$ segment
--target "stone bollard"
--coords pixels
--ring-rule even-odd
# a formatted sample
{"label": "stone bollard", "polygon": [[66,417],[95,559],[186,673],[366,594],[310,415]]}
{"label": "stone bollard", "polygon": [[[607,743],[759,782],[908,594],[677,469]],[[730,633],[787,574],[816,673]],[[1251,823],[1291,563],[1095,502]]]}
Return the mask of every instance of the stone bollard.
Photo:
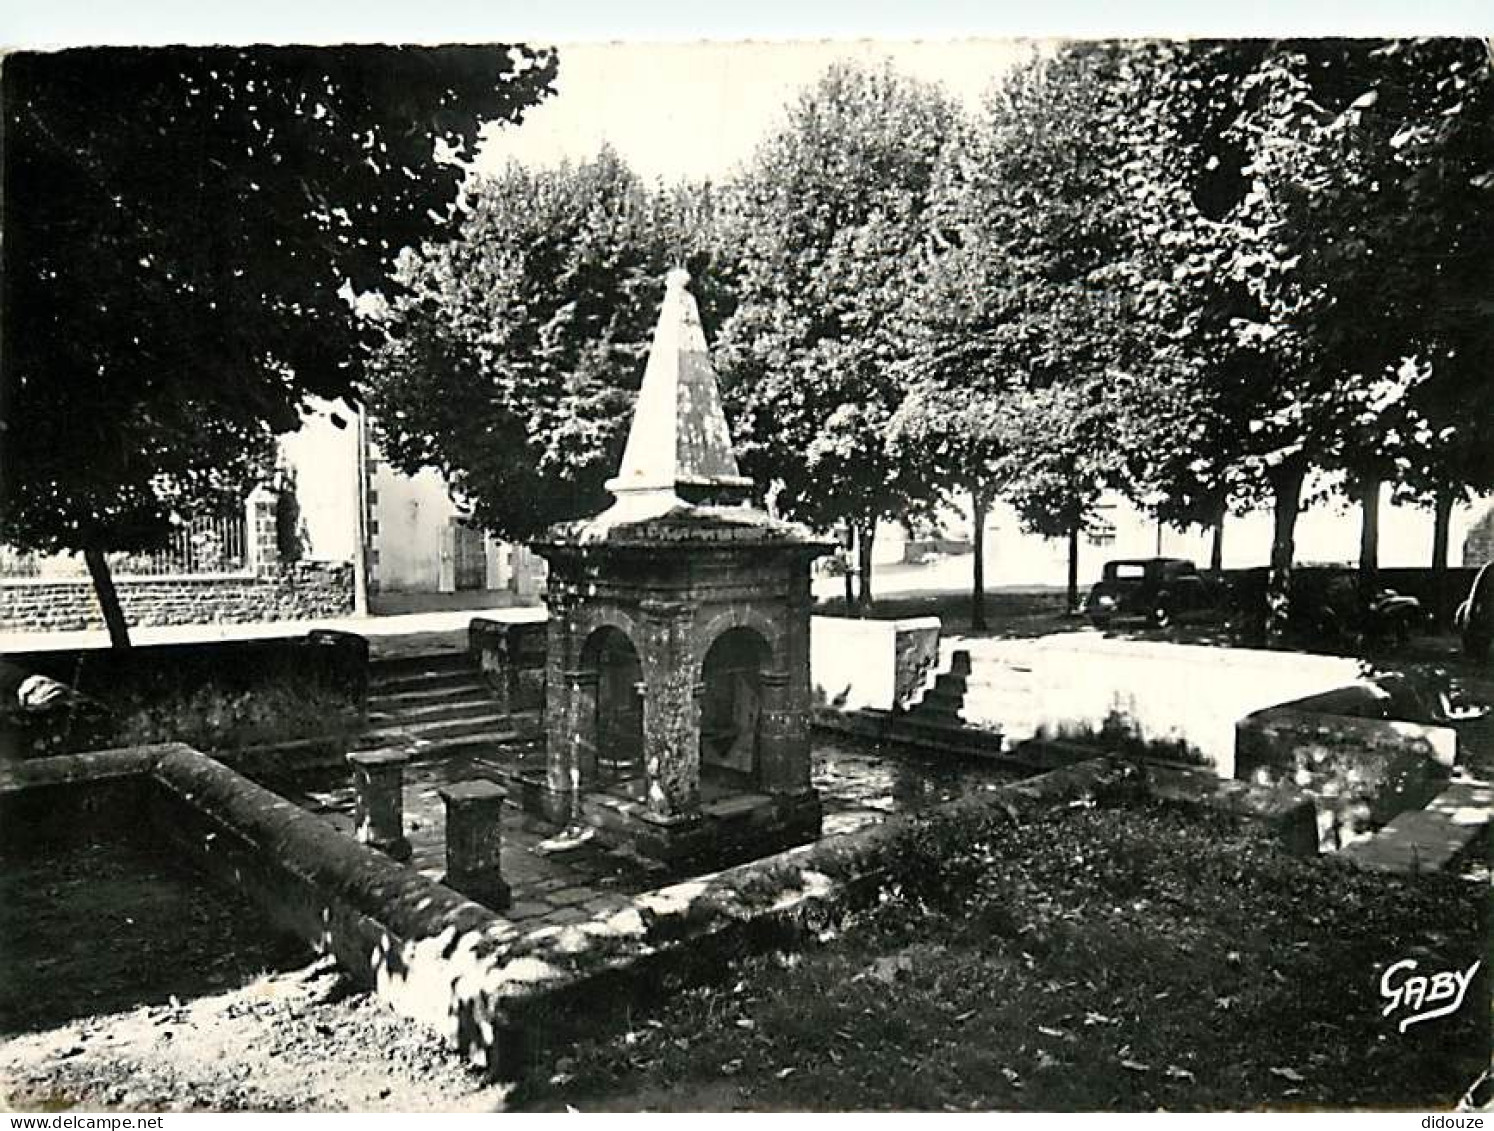
{"label": "stone bollard", "polygon": [[408,754],[396,751],[355,751],[346,756],[351,767],[356,798],[356,836],[359,841],[381,850],[396,860],[405,861],[411,857],[411,847],[403,833],[403,769],[409,758]]}
{"label": "stone bollard", "polygon": [[506,909],[510,903],[511,891],[501,872],[501,812],[508,792],[496,783],[481,778],[449,784],[437,790],[445,803],[446,824],[445,829],[447,872],[441,883],[494,910]]}

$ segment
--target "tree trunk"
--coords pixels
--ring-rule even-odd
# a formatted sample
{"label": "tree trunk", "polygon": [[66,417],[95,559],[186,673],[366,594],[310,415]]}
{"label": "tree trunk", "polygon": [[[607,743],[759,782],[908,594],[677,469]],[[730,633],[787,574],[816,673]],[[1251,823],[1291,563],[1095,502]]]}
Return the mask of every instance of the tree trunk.
{"label": "tree trunk", "polygon": [[1223,569],[1224,531],[1227,512],[1227,507],[1221,506],[1212,527],[1213,534],[1210,558],[1210,570],[1217,573]]}
{"label": "tree trunk", "polygon": [[1456,501],[1456,493],[1448,488],[1437,491],[1434,504],[1434,525],[1431,569],[1438,572],[1445,572],[1449,566],[1450,529],[1452,512]]}
{"label": "tree trunk", "polygon": [[873,606],[872,583],[872,554],[875,536],[875,521],[873,518],[858,528],[858,558],[859,582],[858,611],[863,615],[871,611]]}
{"label": "tree trunk", "polygon": [[985,561],[984,544],[985,526],[989,503],[983,493],[977,489],[972,489],[971,495],[973,530],[973,571],[971,621],[971,631],[985,631],[987,627],[985,604]]}
{"label": "tree trunk", "polygon": [[1447,572],[1449,564],[1449,551],[1451,518],[1457,495],[1453,489],[1443,488],[1437,492],[1434,502],[1434,520],[1432,562],[1432,590],[1435,601],[1434,615],[1439,625],[1447,622],[1450,603],[1447,591]]}
{"label": "tree trunk", "polygon": [[1306,472],[1305,461],[1291,460],[1275,469],[1270,477],[1273,494],[1273,535],[1266,595],[1265,638],[1268,647],[1279,647],[1285,638],[1290,608],[1291,574],[1295,551],[1295,527],[1299,516],[1301,492]]}
{"label": "tree trunk", "polygon": [[844,567],[843,575],[845,610],[847,617],[853,613],[856,601],[855,582],[855,566],[856,528],[847,522],[843,543],[844,552],[842,559]]}
{"label": "tree trunk", "polygon": [[1076,519],[1071,526],[1068,537],[1068,560],[1066,601],[1068,612],[1073,613],[1077,612],[1079,606],[1078,583],[1078,576],[1081,522]]}
{"label": "tree trunk", "polygon": [[101,610],[109,635],[112,648],[121,649],[130,648],[129,631],[105,556],[101,550],[90,549],[84,551],[84,559],[92,579]]}
{"label": "tree trunk", "polygon": [[1362,518],[1358,566],[1358,584],[1361,600],[1367,602],[1374,596],[1377,580],[1380,506],[1383,482],[1379,475],[1365,475],[1359,483]]}

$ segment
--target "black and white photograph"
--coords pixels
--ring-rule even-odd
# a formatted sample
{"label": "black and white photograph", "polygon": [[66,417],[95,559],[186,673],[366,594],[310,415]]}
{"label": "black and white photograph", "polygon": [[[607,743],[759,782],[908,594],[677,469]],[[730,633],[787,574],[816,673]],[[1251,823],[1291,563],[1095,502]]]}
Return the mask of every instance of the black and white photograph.
{"label": "black and white photograph", "polygon": [[1494,15],[1446,20],[1372,3],[1373,20],[1212,26],[1046,15],[879,24],[850,6],[790,26],[678,4],[549,22],[513,3],[460,26],[406,4],[401,17],[257,28],[247,7],[222,25],[0,22],[0,1112],[58,1115],[187,1113],[1402,1112],[1425,1128],[1475,1127],[1492,1112],[1489,819],[1494,798]]}

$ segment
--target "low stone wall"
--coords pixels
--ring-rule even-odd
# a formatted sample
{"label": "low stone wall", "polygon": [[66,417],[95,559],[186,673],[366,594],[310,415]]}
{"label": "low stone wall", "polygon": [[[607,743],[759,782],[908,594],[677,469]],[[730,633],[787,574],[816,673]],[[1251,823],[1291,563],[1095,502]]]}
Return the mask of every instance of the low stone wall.
{"label": "low stone wall", "polygon": [[[132,625],[145,626],[214,623],[245,623],[265,621],[326,618],[350,615],[353,609],[353,566],[340,562],[297,562],[267,566],[257,574],[115,579],[125,619]],[[104,624],[91,580],[70,580],[0,579],[0,631],[56,631],[101,628]]]}
{"label": "low stone wall", "polygon": [[[1377,585],[1419,599],[1423,609],[1439,623],[1446,624],[1457,605],[1466,595],[1476,573],[1476,563],[1467,560],[1463,567],[1450,567],[1440,575],[1429,567],[1385,567],[1377,570]],[[1263,566],[1222,571],[1219,575],[1231,585],[1237,607],[1261,610],[1264,606],[1268,571]],[[1330,576],[1354,578],[1355,567],[1328,567],[1298,566],[1293,571],[1293,591],[1305,593],[1322,586]]]}
{"label": "low stone wall", "polygon": [[542,710],[544,705],[547,637],[547,621],[502,621],[479,617],[469,623],[469,653],[495,695],[501,710],[511,713]]}
{"label": "low stone wall", "polygon": [[1228,813],[1261,826],[1288,852],[1300,856],[1314,856],[1325,847],[1317,806],[1311,795],[1286,783],[1267,786],[1219,778],[1210,772],[1146,762],[1140,768],[1147,792],[1154,797],[1192,807]]}
{"label": "low stone wall", "polygon": [[1035,737],[1062,740],[1108,739],[1175,750],[1211,767],[1222,777],[1235,777],[1236,722],[1257,711],[1362,681],[1360,667],[1354,660],[1339,657],[1124,640],[1071,632],[1031,640],[982,642],[970,646],[974,663],[963,714],[972,725],[1009,726],[1015,692]]}
{"label": "low stone wall", "polygon": [[841,711],[871,708],[882,710],[906,709],[916,703],[934,680],[939,659],[940,620],[936,617],[887,620],[811,617],[811,677],[817,707]]}
{"label": "low stone wall", "polygon": [[[846,910],[873,899],[912,818],[902,817],[640,895],[614,914],[574,924],[527,931],[335,830],[331,825],[189,747],[174,745],[54,758],[0,770],[0,817],[63,788],[85,792],[135,783],[144,790],[145,804],[132,806],[129,814],[201,867],[243,893],[271,921],[328,954],[402,1013],[429,1026],[501,1077],[519,1072],[523,1025],[549,1019],[577,1003],[594,1005],[598,986],[765,927],[819,932]],[[956,800],[938,811],[947,816],[1048,807],[1128,779],[1150,782],[1125,763],[1101,758]],[[1219,790],[1206,782],[1190,794],[1207,805]],[[1252,808],[1253,794],[1226,806],[1244,812]]]}
{"label": "low stone wall", "polygon": [[1321,841],[1326,850],[1338,849],[1370,834],[1403,812],[1424,807],[1446,784],[1457,755],[1457,733],[1450,728],[1412,721],[1331,714],[1296,703],[1251,714],[1237,724],[1237,778],[1267,787],[1289,782],[1315,797],[1319,809]]}
{"label": "low stone wall", "polygon": [[106,839],[136,839],[153,833],[146,815],[147,776],[161,756],[175,746],[146,746],[0,764],[0,850],[18,855],[63,844],[94,843]]}
{"label": "low stone wall", "polygon": [[55,649],[7,653],[5,663],[26,673],[48,676],[108,705],[164,694],[185,694],[207,685],[233,690],[250,690],[276,680],[321,688],[360,706],[366,699],[368,679],[368,640],[356,634],[327,630],[314,630],[304,635],[133,646],[126,650],[98,647]]}

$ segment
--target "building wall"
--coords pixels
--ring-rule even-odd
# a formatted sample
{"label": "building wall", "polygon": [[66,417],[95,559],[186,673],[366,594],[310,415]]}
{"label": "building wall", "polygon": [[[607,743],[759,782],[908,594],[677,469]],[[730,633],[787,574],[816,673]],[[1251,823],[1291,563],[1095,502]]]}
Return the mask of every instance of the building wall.
{"label": "building wall", "polygon": [[370,476],[370,542],[377,554],[370,563],[372,587],[379,591],[442,591],[442,555],[446,525],[457,514],[440,474],[428,469],[413,477],[404,475],[375,457]]}
{"label": "building wall", "polygon": [[[1024,532],[1013,508],[999,503],[992,507],[985,528],[987,586],[1063,585],[1067,576],[1067,539],[1047,539]],[[1081,538],[1079,577],[1082,585],[1094,581],[1106,559],[1150,556],[1160,553],[1157,525],[1146,514],[1118,497],[1108,498],[1102,512],[1110,525],[1107,538]],[[1356,563],[1361,522],[1359,508],[1325,503],[1306,509],[1299,517],[1296,533],[1297,563]],[[1430,566],[1433,520],[1431,510],[1393,505],[1387,500],[1381,507],[1379,564],[1385,568]],[[1224,568],[1249,568],[1268,564],[1272,534],[1272,517],[1268,509],[1227,518],[1224,535]],[[1485,502],[1454,509],[1451,525],[1452,564],[1458,564],[1456,547],[1464,544],[1463,565],[1477,564],[1468,554],[1494,554],[1494,507]],[[1160,554],[1192,559],[1205,568],[1210,561],[1212,532],[1198,529],[1182,532],[1166,526],[1161,532]],[[885,523],[879,528],[874,557],[878,565],[900,562],[906,533],[898,523]],[[971,532],[968,512],[952,509],[944,515],[943,530],[953,537],[968,538]],[[1488,546],[1483,552],[1475,526],[1484,511]]]}
{"label": "building wall", "polygon": [[[115,580],[126,622],[135,626],[229,623],[335,618],[351,615],[353,604],[352,566],[346,563],[298,562],[269,567],[257,575],[191,576]],[[93,585],[88,579],[61,581],[21,579],[0,585],[0,631],[61,631],[103,628],[104,623]]]}
{"label": "building wall", "polygon": [[[457,591],[457,519],[461,512],[451,498],[444,479],[431,468],[410,477],[387,464],[371,444],[368,475],[369,491],[370,590],[379,593],[453,593]],[[483,534],[484,575],[482,591],[512,592],[522,600],[536,596],[544,574],[544,562],[523,548]]]}
{"label": "building wall", "polygon": [[351,562],[355,557],[357,537],[358,479],[358,438],[357,413],[344,402],[315,400],[299,431],[280,439],[281,464],[289,473],[285,486],[294,488],[302,540],[302,558],[309,560]]}

